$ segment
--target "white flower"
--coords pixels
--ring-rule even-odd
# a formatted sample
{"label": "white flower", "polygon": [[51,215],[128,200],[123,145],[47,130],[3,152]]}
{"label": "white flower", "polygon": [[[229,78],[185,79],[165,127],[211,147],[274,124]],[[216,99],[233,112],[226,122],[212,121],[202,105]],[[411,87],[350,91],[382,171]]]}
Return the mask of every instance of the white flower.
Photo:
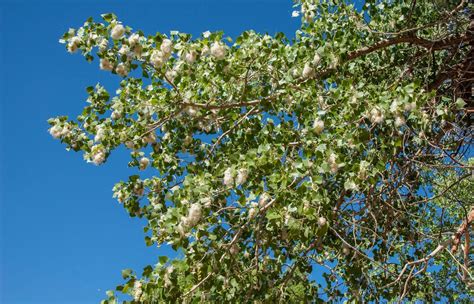
{"label": "white flower", "polygon": [[102,38],[98,45],[100,51],[105,51],[107,49],[108,45],[108,40],[104,38]]}
{"label": "white flower", "polygon": [[228,168],[224,173],[223,184],[228,187],[230,187],[234,185],[234,178],[232,173],[232,169],[230,168]]}
{"label": "white flower", "polygon": [[134,45],[139,43],[140,38],[139,34],[135,33],[131,35],[128,39],[129,44],[133,46]]}
{"label": "white flower", "polygon": [[381,111],[377,108],[373,108],[370,113],[370,121],[374,124],[379,124],[383,122],[384,118],[384,117]]}
{"label": "white flower", "polygon": [[130,51],[130,47],[127,45],[123,44],[119,50],[118,53],[123,56],[124,55],[129,55]]}
{"label": "white flower", "polygon": [[197,55],[195,51],[189,51],[191,52],[186,53],[185,57],[185,61],[190,64],[192,64],[196,61]]}
{"label": "white flower", "polygon": [[156,135],[153,133],[148,133],[144,138],[144,140],[145,142],[150,144],[156,142]]}
{"label": "white flower", "polygon": [[127,64],[121,63],[116,67],[116,73],[121,76],[124,77],[128,75],[128,69],[126,65]]}
{"label": "white flower", "polygon": [[396,127],[400,127],[404,125],[406,124],[404,123],[406,123],[404,118],[401,116],[397,116],[395,120],[395,125]]}
{"label": "white flower", "polygon": [[396,101],[398,100],[394,100],[391,104],[390,108],[390,112],[394,113],[398,112],[399,107],[399,103]]}
{"label": "white flower", "polygon": [[172,51],[172,41],[168,39],[164,39],[162,42],[161,46],[160,48],[163,53],[165,56],[166,57],[170,55]]}
{"label": "white flower", "polygon": [[309,78],[313,76],[314,76],[314,71],[312,67],[307,63],[306,63],[302,72],[302,77],[305,78]]}
{"label": "white flower", "polygon": [[367,177],[367,170],[370,164],[366,161],[361,161],[359,167],[358,177],[361,179],[366,179]]}
{"label": "white flower", "polygon": [[314,56],[313,61],[312,60],[313,65],[318,65],[320,63],[321,59],[321,58],[318,52],[316,52]]}
{"label": "white flower", "polygon": [[115,120],[119,119],[122,115],[122,113],[120,111],[116,110],[114,110],[111,115],[111,118]]}
{"label": "white flower", "polygon": [[211,34],[211,32],[210,31],[207,31],[203,32],[203,37],[205,38],[209,38]]}
{"label": "white flower", "polygon": [[100,61],[100,69],[110,71],[114,70],[113,69],[113,65],[108,59],[104,58],[103,57]]}
{"label": "white flower", "polygon": [[150,160],[148,158],[144,157],[142,157],[139,162],[139,169],[143,171],[144,170],[148,167]]}
{"label": "white flower", "polygon": [[416,109],[416,102],[410,102],[412,103],[407,103],[404,108],[404,110],[410,112],[408,111],[412,111]]}
{"label": "white flower", "polygon": [[177,74],[176,70],[172,69],[174,70],[168,70],[165,74],[166,78],[167,78],[172,82],[173,82],[177,75]]}
{"label": "white flower", "polygon": [[193,204],[192,204],[188,212],[188,216],[186,218],[182,219],[183,225],[186,227],[193,227],[200,221],[202,214],[201,206],[199,203],[195,203]]}
{"label": "white flower", "polygon": [[216,59],[221,60],[225,58],[226,54],[226,48],[219,42],[214,42],[211,46],[210,53],[211,51],[211,55],[215,57]]}
{"label": "white flower", "polygon": [[201,199],[200,202],[204,207],[208,208],[210,207],[212,203],[212,199],[209,197],[205,197]]}
{"label": "white flower", "polygon": [[159,68],[164,64],[166,60],[164,57],[162,52],[160,51],[154,50],[156,51],[153,51],[150,57],[150,60],[153,65],[155,68]]}
{"label": "white flower", "polygon": [[271,198],[269,194],[267,193],[262,193],[259,199],[258,205],[259,203],[260,208],[263,208],[270,202]]}
{"label": "white flower", "polygon": [[240,169],[239,169],[237,173],[236,183],[237,185],[241,185],[245,183],[248,177],[248,170],[244,168]]}
{"label": "white flower", "polygon": [[333,153],[331,153],[328,159],[328,163],[330,167],[330,169],[333,174],[337,173],[338,169],[338,165],[336,159],[337,159],[337,155]]}
{"label": "white flower", "polygon": [[197,114],[198,113],[196,108],[192,106],[187,106],[185,110],[188,115],[192,117],[196,116]]}
{"label": "white flower", "polygon": [[295,11],[292,12],[292,17],[296,18],[297,17],[300,15],[300,12],[295,10]]}
{"label": "white flower", "polygon": [[106,157],[106,153],[104,148],[98,146],[94,146],[91,148],[92,154],[92,161],[95,165],[99,165],[103,163],[105,161]]}
{"label": "white flower", "polygon": [[318,225],[321,227],[326,225],[328,221],[327,222],[326,218],[321,216],[321,217],[318,218]]}
{"label": "white flower", "polygon": [[99,126],[98,128],[97,126],[96,134],[94,138],[94,141],[98,142],[104,139],[105,135],[105,129],[103,127]]}
{"label": "white flower", "polygon": [[111,35],[112,39],[117,40],[121,38],[125,33],[125,27],[123,25],[119,24],[118,24],[114,26],[111,32]]}
{"label": "white flower", "polygon": [[56,125],[54,126],[49,129],[49,133],[55,138],[57,138],[61,137],[63,129],[62,131],[62,128],[58,125]]}
{"label": "white flower", "polygon": [[249,218],[253,218],[257,212],[256,208],[254,207],[253,207],[249,209],[248,214]]}
{"label": "white flower", "polygon": [[202,48],[201,53],[203,56],[208,56],[210,53],[210,48],[206,45]]}
{"label": "white flower", "polygon": [[313,125],[313,129],[317,134],[321,134],[324,129],[324,121],[323,121],[319,119],[318,119],[314,121]]}
{"label": "white flower", "polygon": [[133,296],[135,301],[139,301],[143,291],[142,290],[142,283],[139,281],[135,281],[133,291]]}
{"label": "white flower", "polygon": [[72,53],[76,52],[78,48],[80,43],[82,43],[82,39],[76,36],[72,38],[71,38],[68,44],[67,48],[70,53]]}

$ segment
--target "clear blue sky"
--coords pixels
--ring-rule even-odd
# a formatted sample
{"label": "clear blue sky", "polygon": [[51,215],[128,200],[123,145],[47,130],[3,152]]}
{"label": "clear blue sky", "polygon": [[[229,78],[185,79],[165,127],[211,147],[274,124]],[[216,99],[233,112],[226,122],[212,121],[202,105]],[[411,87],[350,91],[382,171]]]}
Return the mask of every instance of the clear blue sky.
{"label": "clear blue sky", "polygon": [[126,167],[128,156],[124,153],[114,153],[105,166],[97,167],[83,162],[81,154],[65,151],[64,146],[48,135],[46,119],[59,115],[77,116],[85,104],[85,87],[101,82],[113,93],[119,79],[99,70],[96,61],[89,65],[79,54],[69,55],[57,39],[70,27],[79,27],[89,15],[99,20],[101,13],[115,12],[124,23],[149,34],[177,30],[195,35],[207,30],[222,30],[234,37],[245,29],[273,33],[282,31],[292,36],[300,21],[291,17],[292,5],[291,0],[189,1],[123,1],[118,0],[44,1],[0,0],[0,239],[0,303],[98,303],[107,289],[112,289],[121,282],[120,271],[126,267],[141,271],[144,266],[156,263],[156,256],[171,253],[167,248],[146,247],[143,238],[143,222],[128,217],[125,211],[111,196],[113,184],[137,172]]}

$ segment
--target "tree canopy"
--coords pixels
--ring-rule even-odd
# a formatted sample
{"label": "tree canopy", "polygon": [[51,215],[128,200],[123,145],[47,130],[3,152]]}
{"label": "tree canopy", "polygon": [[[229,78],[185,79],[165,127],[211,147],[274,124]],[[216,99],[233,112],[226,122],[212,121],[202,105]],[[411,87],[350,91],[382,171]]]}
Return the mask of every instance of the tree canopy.
{"label": "tree canopy", "polygon": [[51,135],[75,151],[82,151],[87,162],[104,166],[114,150],[123,147],[131,152],[129,166],[137,172],[114,186],[114,195],[132,217],[146,218],[145,241],[148,246],[170,245],[180,254],[176,260],[163,256],[142,271],[123,270],[124,283],[108,293],[104,303],[117,303],[120,292],[131,296],[127,303],[174,303],[223,302],[250,303],[347,301],[354,302],[419,300],[468,302],[473,295],[474,281],[470,227],[474,218],[472,140],[474,53],[474,7],[471,1],[378,1],[367,0],[361,10],[346,1],[308,0],[294,2],[293,18],[301,18],[301,27],[291,39],[279,32],[273,36],[249,30],[232,39],[221,32],[206,32],[195,38],[179,31],[147,35],[122,24],[114,14],[103,14],[101,23],[89,18],[81,28],[68,30],[60,40],[71,53],[80,52],[88,62],[96,62],[100,69],[117,75],[118,88],[113,95],[99,84],[87,88],[88,104],[74,121],[63,115],[49,120]]}

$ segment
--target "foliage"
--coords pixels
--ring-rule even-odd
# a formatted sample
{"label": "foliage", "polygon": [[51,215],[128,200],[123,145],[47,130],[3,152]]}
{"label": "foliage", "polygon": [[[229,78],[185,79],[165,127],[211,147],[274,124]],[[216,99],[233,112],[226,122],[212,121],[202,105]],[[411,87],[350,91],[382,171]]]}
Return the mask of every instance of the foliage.
{"label": "foliage", "polygon": [[[146,245],[171,245],[183,258],[160,257],[156,265],[146,267],[141,275],[128,269],[121,272],[126,282],[116,289],[133,297],[132,303],[183,302],[312,302],[349,300],[354,302],[410,300],[440,301],[449,300],[467,301],[472,294],[472,274],[458,265],[470,265],[470,255],[451,251],[452,238],[472,207],[468,190],[452,198],[457,189],[472,189],[471,165],[463,161],[473,138],[468,114],[472,105],[473,37],[473,6],[466,1],[367,1],[360,11],[343,1],[305,1],[295,3],[294,17],[301,17],[301,27],[291,40],[281,33],[272,36],[247,30],[234,40],[220,32],[207,32],[194,40],[189,34],[174,32],[147,36],[122,25],[114,14],[102,14],[103,22],[88,21],[78,29],[70,29],[61,39],[70,53],[80,51],[88,61],[100,60],[99,67],[122,78],[114,96],[99,84],[87,88],[89,103],[75,121],[64,116],[50,119],[50,133],[71,149],[84,152],[85,159],[97,165],[105,163],[113,151],[123,145],[130,150],[130,166],[142,172],[114,185],[114,195],[132,217],[146,218]],[[104,304],[119,301],[115,293],[110,290]],[[469,238],[469,227],[459,237]],[[465,274],[460,278],[456,274],[459,269]]]}

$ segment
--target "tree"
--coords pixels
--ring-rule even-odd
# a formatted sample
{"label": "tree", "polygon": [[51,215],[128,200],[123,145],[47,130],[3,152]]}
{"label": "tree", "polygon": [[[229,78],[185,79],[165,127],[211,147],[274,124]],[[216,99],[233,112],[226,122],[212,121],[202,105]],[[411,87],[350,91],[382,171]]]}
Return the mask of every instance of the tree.
{"label": "tree", "polygon": [[[88,104],[75,121],[64,116],[50,119],[50,133],[71,149],[84,152],[84,159],[97,165],[104,164],[113,150],[123,146],[130,150],[130,166],[152,177],[136,174],[114,185],[114,195],[131,216],[147,219],[147,246],[169,244],[184,257],[171,260],[163,255],[156,265],[146,267],[142,273],[123,270],[124,283],[116,289],[133,297],[132,303],[184,302],[293,303],[349,300],[354,302],[411,300],[468,302],[473,293],[471,229],[474,214],[472,194],[472,141],[474,25],[473,4],[468,1],[366,1],[361,11],[344,1],[296,1],[293,16],[301,18],[301,27],[291,41],[281,33],[272,36],[247,30],[234,40],[220,32],[204,32],[200,38],[177,32],[147,36],[121,24],[114,14],[102,14],[103,23],[89,19],[81,28],[69,30],[61,39],[70,53],[80,51],[89,62],[99,58],[101,69],[117,74],[121,86],[113,97],[100,85],[88,87]],[[104,303],[115,303],[119,298],[110,290]]]}

